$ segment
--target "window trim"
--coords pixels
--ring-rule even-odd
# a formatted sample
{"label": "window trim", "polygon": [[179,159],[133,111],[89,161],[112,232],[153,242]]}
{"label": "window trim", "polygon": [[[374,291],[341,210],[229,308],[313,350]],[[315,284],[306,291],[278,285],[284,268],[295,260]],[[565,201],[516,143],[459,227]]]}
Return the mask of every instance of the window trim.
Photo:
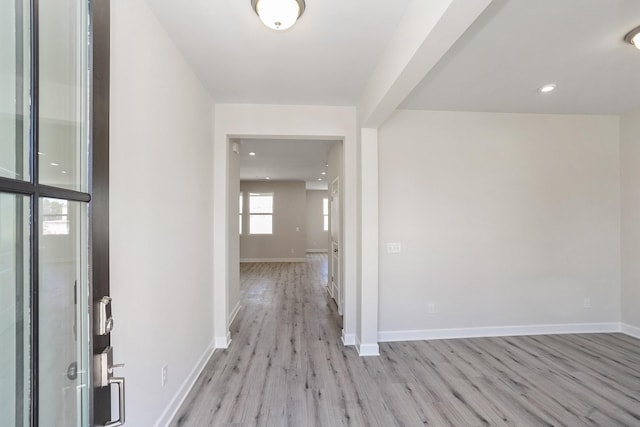
{"label": "window trim", "polygon": [[[275,198],[273,192],[249,192],[249,213],[248,235],[273,235],[273,224],[274,206]],[[271,206],[270,212],[253,212],[252,203],[252,197],[271,197]],[[251,220],[256,217],[269,217],[271,223],[270,232],[256,232],[253,230],[251,225],[252,221]]]}

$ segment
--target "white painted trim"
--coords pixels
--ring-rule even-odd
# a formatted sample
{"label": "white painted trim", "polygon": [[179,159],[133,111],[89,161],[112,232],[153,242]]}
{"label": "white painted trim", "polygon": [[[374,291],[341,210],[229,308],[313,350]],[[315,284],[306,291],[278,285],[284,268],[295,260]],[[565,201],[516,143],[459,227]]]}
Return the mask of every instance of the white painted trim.
{"label": "white painted trim", "polygon": [[229,331],[228,330],[226,336],[222,337],[215,337],[214,340],[214,348],[219,349],[227,349],[229,346],[231,342],[231,336]]}
{"label": "white painted trim", "polygon": [[204,352],[178,390],[169,404],[154,425],[155,427],[164,426],[168,426],[176,415],[178,410],[180,408],[213,354],[215,350],[213,341],[207,347]]}
{"label": "white painted trim", "polygon": [[602,323],[565,324],[549,325],[500,326],[496,327],[474,328],[435,329],[425,330],[385,331],[379,332],[378,337],[379,342],[409,341],[467,338],[536,335],[566,334],[583,333],[603,333],[620,332],[620,324],[616,322]]}
{"label": "white painted trim", "polygon": [[306,258],[245,258],[240,260],[241,263],[259,263],[276,262],[280,263],[291,262],[306,262]]}
{"label": "white painted trim", "polygon": [[361,344],[359,337],[356,336],[356,348],[360,357],[375,356],[379,356],[379,347],[378,343],[372,344]]}
{"label": "white painted trim", "polygon": [[342,331],[342,339],[343,345],[348,346],[355,346],[356,343],[355,334],[346,334],[344,328]]}
{"label": "white painted trim", "polygon": [[328,249],[306,249],[306,253],[328,253]]}
{"label": "white painted trim", "polygon": [[344,239],[343,250],[344,262],[343,281],[345,292],[343,326],[350,333],[355,333],[359,308],[357,301],[358,272],[360,243],[359,238],[358,198],[359,144],[357,129],[357,110],[355,106],[320,106],[241,104],[214,104],[213,119],[213,199],[213,253],[212,257],[214,318],[214,336],[219,337],[226,335],[229,311],[232,307],[227,307],[229,282],[229,250],[231,239],[239,235],[228,227],[229,205],[238,201],[229,199],[229,165],[230,139],[252,137],[287,139],[317,139],[342,141],[343,160],[342,169],[344,220]]}
{"label": "white painted trim", "polygon": [[621,332],[622,332],[627,335],[640,339],[640,327],[636,327],[625,323],[621,323]]}
{"label": "white painted trim", "polygon": [[238,301],[236,305],[229,315],[228,324],[229,325],[231,325],[232,324],[241,308],[240,302]]}

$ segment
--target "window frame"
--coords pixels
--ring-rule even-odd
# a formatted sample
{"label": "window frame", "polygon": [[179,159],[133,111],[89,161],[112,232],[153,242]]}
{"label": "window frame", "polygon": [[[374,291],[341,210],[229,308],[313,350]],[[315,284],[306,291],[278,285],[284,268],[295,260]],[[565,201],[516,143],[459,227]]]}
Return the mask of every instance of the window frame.
{"label": "window frame", "polygon": [[[249,192],[249,213],[248,235],[273,235],[273,220],[274,210],[275,196],[273,192]],[[254,211],[252,200],[258,197],[271,197],[270,210],[269,212]],[[254,227],[252,225],[252,219],[257,218],[259,217],[270,218],[270,231],[254,231]]]}

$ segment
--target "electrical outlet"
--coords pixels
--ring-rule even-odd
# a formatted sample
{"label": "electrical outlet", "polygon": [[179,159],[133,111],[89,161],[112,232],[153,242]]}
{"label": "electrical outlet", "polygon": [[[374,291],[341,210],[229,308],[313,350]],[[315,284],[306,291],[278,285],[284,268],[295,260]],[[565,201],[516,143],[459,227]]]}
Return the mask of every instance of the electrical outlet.
{"label": "electrical outlet", "polygon": [[401,251],[401,243],[387,243],[387,253],[400,253]]}
{"label": "electrical outlet", "polygon": [[431,314],[435,314],[435,304],[433,303],[429,303],[428,306],[428,313]]}
{"label": "electrical outlet", "polygon": [[591,308],[591,301],[590,297],[585,297],[583,301],[583,305],[585,309],[590,308]]}
{"label": "electrical outlet", "polygon": [[164,387],[166,385],[168,378],[168,365],[164,365],[161,370],[161,385]]}

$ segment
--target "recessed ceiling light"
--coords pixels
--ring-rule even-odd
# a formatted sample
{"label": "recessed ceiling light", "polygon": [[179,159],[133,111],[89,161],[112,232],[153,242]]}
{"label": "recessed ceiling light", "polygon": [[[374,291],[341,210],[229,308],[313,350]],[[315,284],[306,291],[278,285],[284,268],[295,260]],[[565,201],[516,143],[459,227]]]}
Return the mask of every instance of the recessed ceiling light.
{"label": "recessed ceiling light", "polygon": [[624,38],[625,41],[633,45],[638,49],[640,49],[640,25],[629,32]]}
{"label": "recessed ceiling light", "polygon": [[316,180],[321,181],[322,181],[322,178],[319,178]]}
{"label": "recessed ceiling light", "polygon": [[254,152],[249,152],[249,156],[254,156],[257,154]]}
{"label": "recessed ceiling light", "polygon": [[67,172],[63,170],[64,171],[61,171],[62,174],[66,174]]}
{"label": "recessed ceiling light", "polygon": [[272,179],[268,176],[264,178],[267,180],[268,180]]}
{"label": "recessed ceiling light", "polygon": [[51,162],[50,165],[53,166],[59,166],[59,164],[54,162]]}
{"label": "recessed ceiling light", "polygon": [[326,172],[323,172],[320,174],[325,175],[326,175]]}
{"label": "recessed ceiling light", "polygon": [[547,84],[539,88],[539,92],[544,93],[548,93],[554,91],[556,88],[556,84]]}

